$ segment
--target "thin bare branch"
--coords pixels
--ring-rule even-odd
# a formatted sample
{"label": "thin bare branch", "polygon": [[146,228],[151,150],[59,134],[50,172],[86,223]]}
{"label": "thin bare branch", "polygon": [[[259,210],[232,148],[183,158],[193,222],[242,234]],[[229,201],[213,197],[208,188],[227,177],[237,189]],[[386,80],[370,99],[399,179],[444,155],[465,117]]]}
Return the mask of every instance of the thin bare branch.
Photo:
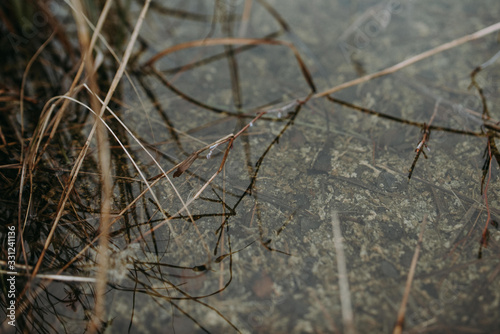
{"label": "thin bare branch", "polygon": [[397,64],[380,71],[349,81],[324,91],[318,93],[314,95],[314,98],[323,97],[339,91],[371,80],[380,77],[396,72],[408,66],[432,56],[442,52],[453,48],[473,40],[481,38],[487,35],[500,30],[500,22],[497,23],[473,33],[440,45],[439,46],[424,52],[409,58]]}
{"label": "thin bare branch", "polygon": [[182,43],[180,43],[165,49],[159,52],[148,61],[146,62],[145,66],[151,66],[160,59],[169,54],[185,49],[196,47],[205,46],[228,45],[280,45],[285,46],[291,49],[299,65],[305,79],[313,92],[315,92],[316,88],[313,82],[311,75],[298,51],[293,44],[285,41],[248,38],[214,38],[210,39],[198,40]]}
{"label": "thin bare branch", "polygon": [[401,334],[402,332],[408,299],[416,267],[423,238],[423,233],[425,229],[427,222],[427,215],[425,215],[422,222],[421,227],[419,238],[415,250],[410,267],[407,279],[405,290],[401,304],[398,314],[397,322],[394,329],[393,334]]}

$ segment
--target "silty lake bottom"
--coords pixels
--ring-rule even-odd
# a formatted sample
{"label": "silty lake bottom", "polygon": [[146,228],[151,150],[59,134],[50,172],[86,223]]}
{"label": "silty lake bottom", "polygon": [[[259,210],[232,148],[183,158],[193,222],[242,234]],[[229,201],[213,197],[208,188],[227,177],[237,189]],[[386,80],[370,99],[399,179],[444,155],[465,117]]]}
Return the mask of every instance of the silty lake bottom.
{"label": "silty lake bottom", "polygon": [[[0,237],[2,241],[2,332],[77,333],[89,332],[120,333],[386,333],[394,331],[402,305],[406,306],[402,329],[406,333],[493,333],[499,330],[500,274],[499,122],[500,36],[497,30],[426,57],[410,65],[328,94],[329,89],[390,67],[412,57],[498,23],[499,1],[370,1],[187,0],[149,3],[124,75],[103,114],[111,167],[103,173],[101,152],[106,150],[93,133],[94,115],[88,108],[101,107],[119,65],[103,41],[98,39],[92,58],[98,81],[94,87],[86,73],[71,87],[81,60],[82,28],[75,24],[84,12],[95,27],[105,4],[93,5],[47,1],[16,12],[14,5],[1,4],[5,54],[0,146],[2,193]],[[112,4],[101,34],[121,60],[137,26],[144,1],[119,1]],[[104,244],[102,216],[105,173],[111,175],[110,227]],[[15,226],[15,267],[8,268],[9,226]],[[15,298],[9,297],[9,272],[17,272]],[[16,327],[10,327],[7,307],[14,299]],[[90,145],[82,160],[77,158],[91,135]],[[74,169],[82,162],[71,190]],[[98,289],[99,277],[104,279],[104,293]],[[57,97],[67,93],[73,100]],[[413,282],[405,293],[409,276]]]}

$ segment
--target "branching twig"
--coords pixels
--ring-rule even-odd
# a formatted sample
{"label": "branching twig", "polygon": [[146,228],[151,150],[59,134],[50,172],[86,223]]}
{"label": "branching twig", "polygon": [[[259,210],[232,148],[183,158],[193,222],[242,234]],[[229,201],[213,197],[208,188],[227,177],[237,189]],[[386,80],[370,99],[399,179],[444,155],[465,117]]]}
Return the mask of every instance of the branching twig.
{"label": "branching twig", "polygon": [[146,62],[145,66],[150,67],[160,59],[169,54],[185,49],[196,47],[205,46],[228,45],[280,45],[288,47],[293,52],[302,72],[303,76],[313,92],[315,92],[316,88],[313,82],[312,77],[300,55],[300,54],[293,44],[279,40],[271,40],[247,38],[213,38],[211,39],[197,40],[178,44],[165,49],[158,53],[148,61]]}

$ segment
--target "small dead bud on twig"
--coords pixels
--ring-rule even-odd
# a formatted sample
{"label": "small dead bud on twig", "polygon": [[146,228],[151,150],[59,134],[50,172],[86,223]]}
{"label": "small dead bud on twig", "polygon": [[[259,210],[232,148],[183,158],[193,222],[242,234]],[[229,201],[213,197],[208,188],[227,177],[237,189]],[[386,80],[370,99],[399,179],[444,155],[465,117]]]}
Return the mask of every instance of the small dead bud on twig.
{"label": "small dead bud on twig", "polygon": [[184,173],[192,164],[199,156],[198,152],[195,152],[192,154],[186,159],[179,164],[176,170],[173,175],[173,177],[178,177]]}
{"label": "small dead bud on twig", "polygon": [[424,148],[430,151],[430,150],[427,145],[428,140],[429,142],[430,134],[430,128],[435,117],[440,103],[440,99],[438,99],[435,104],[434,111],[427,125],[425,122],[422,130],[423,134],[421,139],[418,144],[415,150],[416,154],[411,166],[409,170],[408,179],[408,181],[411,177],[419,157],[422,152],[425,158],[427,159],[427,156],[425,152],[424,153]]}

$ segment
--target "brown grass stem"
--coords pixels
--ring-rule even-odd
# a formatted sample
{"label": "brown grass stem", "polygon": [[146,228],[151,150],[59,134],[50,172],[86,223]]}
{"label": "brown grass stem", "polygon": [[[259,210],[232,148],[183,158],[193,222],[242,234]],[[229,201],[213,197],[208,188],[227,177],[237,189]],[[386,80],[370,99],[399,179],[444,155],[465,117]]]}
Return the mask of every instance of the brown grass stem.
{"label": "brown grass stem", "polygon": [[403,329],[405,314],[410,291],[415,272],[416,267],[422,242],[423,238],[423,234],[427,223],[427,215],[425,215],[422,222],[419,237],[412,260],[409,271],[408,275],[405,289],[398,315],[397,321],[392,334],[401,334]]}
{"label": "brown grass stem", "polygon": [[[23,186],[25,182],[27,167],[23,160],[24,154],[24,141],[23,137],[24,131],[24,93],[27,77],[31,67],[41,53],[50,42],[56,33],[54,31],[49,37],[38,49],[29,61],[23,74],[20,92],[20,117],[21,135],[19,139],[21,148],[20,160],[20,164],[22,164],[20,182],[18,201],[18,228],[20,240],[24,240],[23,235],[24,227],[29,216],[29,212],[26,212],[23,227],[21,224],[22,215],[21,214],[22,210]],[[29,172],[30,180],[30,194],[27,208],[30,208],[30,205],[32,197],[32,188],[33,184],[31,176],[31,172]],[[25,245],[22,241],[21,245],[22,253],[26,263],[28,262]]]}
{"label": "brown grass stem", "polygon": [[[38,138],[38,140],[33,140],[31,142],[27,154],[27,159],[24,160],[23,165],[23,169],[28,168],[30,174],[38,161],[36,158],[37,153],[40,159],[41,158],[50,141],[54,136],[65,110],[69,104],[69,100],[65,99],[57,115],[51,132],[48,140],[40,153],[38,146],[41,142],[44,132],[43,130],[35,134],[34,139]],[[59,202],[56,216],[53,222],[45,243],[36,265],[32,274],[32,277],[36,276],[54,234],[59,221],[61,218],[64,210],[63,209],[73,188],[76,177],[71,180],[70,184],[66,187],[66,191],[61,198]],[[99,20],[89,47],[92,49],[95,43],[96,37],[99,34],[108,12],[111,4],[111,0],[107,0],[105,5],[101,14]],[[69,90],[68,95],[75,93],[75,87],[76,87],[84,68],[84,62],[82,61]],[[44,114],[42,110],[41,123],[46,125],[54,108],[51,104],[49,111]],[[28,283],[18,297],[21,298],[31,285]],[[21,179],[21,190],[24,181]],[[50,105],[50,100],[46,105],[46,106]]]}
{"label": "brown grass stem", "polygon": [[244,7],[242,14],[240,26],[238,32],[238,37],[243,38],[247,35],[248,28],[250,16],[253,0],[245,0]]}
{"label": "brown grass stem", "polygon": [[[101,197],[99,231],[100,229],[99,247],[97,253],[97,267],[95,297],[95,301],[92,319],[91,320],[90,333],[100,332],[101,325],[105,320],[106,313],[105,306],[105,296],[107,284],[107,274],[109,266],[108,240],[111,217],[110,216],[113,187],[111,171],[111,154],[109,141],[106,128],[100,118],[102,116],[102,112],[100,116],[94,115],[94,123],[96,127],[96,135],[98,154],[98,163],[101,182]],[[93,53],[91,46],[88,27],[84,19],[85,8],[80,0],[75,0],[73,3],[76,9],[73,13],[77,27],[77,33],[79,38],[81,51],[84,56],[83,62],[87,72],[87,81],[91,91],[95,92],[99,92],[99,87],[96,74],[97,70],[94,60]],[[92,110],[99,110],[100,104],[95,94],[90,94],[90,105]]]}
{"label": "brown grass stem", "polygon": [[[147,11],[149,6],[150,0],[146,0],[132,34],[117,72],[108,91],[104,102],[101,108],[95,123],[90,132],[86,142],[80,153],[70,176],[70,182],[58,206],[57,214],[43,248],[32,275],[35,276],[38,271],[39,270],[46,252],[49,247],[58,224],[63,214],[65,205],[76,181],[77,176],[89,147],[91,139],[95,133],[101,118],[114,93],[123,74],[131,54]],[[76,15],[82,15],[82,11],[76,13]],[[100,17],[103,18],[103,12]],[[98,33],[97,29],[94,34]]]}
{"label": "brown grass stem", "polygon": [[315,98],[323,97],[342,90],[371,80],[383,76],[394,73],[406,67],[432,56],[463,44],[467,42],[481,38],[487,35],[500,30],[500,22],[489,26],[476,32],[443,44],[407,59],[397,64],[377,72],[349,81],[318,93],[313,96]]}
{"label": "brown grass stem", "polygon": [[293,44],[285,41],[249,38],[213,38],[209,39],[198,40],[177,44],[167,48],[159,52],[148,61],[146,62],[145,66],[151,66],[166,55],[182,50],[195,47],[207,46],[230,45],[279,45],[288,47],[293,53],[298,63],[302,73],[311,90],[315,92],[316,88],[313,82],[312,77],[297,49]]}

